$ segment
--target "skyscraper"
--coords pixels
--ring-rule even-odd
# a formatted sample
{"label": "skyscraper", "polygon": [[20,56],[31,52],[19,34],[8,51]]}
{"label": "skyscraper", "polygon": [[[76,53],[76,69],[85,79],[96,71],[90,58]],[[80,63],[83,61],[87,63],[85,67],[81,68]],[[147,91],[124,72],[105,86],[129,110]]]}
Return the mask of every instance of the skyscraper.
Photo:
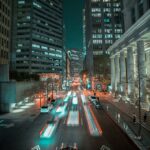
{"label": "skyscraper", "polygon": [[[86,37],[87,43],[86,41],[87,49],[87,55],[86,59],[89,60],[93,59],[93,65],[92,63],[93,68],[93,72],[94,76],[98,76],[105,77],[110,75],[110,71],[109,52],[106,50],[118,39],[119,39],[123,31],[122,8],[121,0],[87,0],[86,3],[85,9],[86,25]],[[92,51],[92,55],[88,54],[91,50]],[[88,67],[88,62],[87,65]]]}
{"label": "skyscraper", "polygon": [[10,45],[10,30],[11,20],[10,16],[11,12],[11,1],[9,0],[6,1],[0,0],[0,81],[8,81],[9,79],[9,61]]}
{"label": "skyscraper", "polygon": [[63,38],[63,9],[62,5],[63,1],[61,0],[14,0],[13,5],[13,34],[12,32],[13,41],[12,45],[11,66],[12,70],[15,70],[19,72],[38,73],[55,73],[62,74],[63,66],[62,59],[63,61],[63,49],[64,51],[63,43],[64,45]]}
{"label": "skyscraper", "polygon": [[15,86],[15,82],[9,80],[9,59],[10,51],[11,37],[10,39],[11,31],[11,0],[0,0],[0,112],[9,112],[11,103],[14,103],[15,99],[15,95],[16,91]]}
{"label": "skyscraper", "polygon": [[71,77],[79,77],[81,70],[82,72],[83,66],[83,51],[82,53],[81,49],[69,49],[66,51],[70,52],[70,63],[71,71],[70,69],[71,73]]}

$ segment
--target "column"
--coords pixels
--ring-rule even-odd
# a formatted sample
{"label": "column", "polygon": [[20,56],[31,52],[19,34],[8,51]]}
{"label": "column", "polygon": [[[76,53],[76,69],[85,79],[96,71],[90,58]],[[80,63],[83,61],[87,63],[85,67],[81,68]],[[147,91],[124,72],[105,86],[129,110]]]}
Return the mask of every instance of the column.
{"label": "column", "polygon": [[121,77],[120,80],[121,78],[121,92],[124,96],[125,92],[126,88],[125,90],[126,84],[126,70],[125,59],[125,55],[123,50],[120,54],[120,69],[121,75],[120,73]]}
{"label": "column", "polygon": [[128,83],[128,93],[129,97],[134,98],[134,87],[135,89],[134,84],[135,86],[134,81],[134,63],[133,52],[133,48],[132,47],[128,47],[127,50],[127,69],[128,75],[127,73]]}
{"label": "column", "polygon": [[150,74],[150,51],[149,51],[147,52],[146,53],[146,65],[147,75],[149,78]]}
{"label": "column", "polygon": [[138,66],[137,64],[138,68],[138,81],[140,78],[140,93],[141,101],[143,101],[144,103],[145,99],[145,81],[146,75],[145,62],[145,58],[144,45],[144,41],[140,40],[142,41],[137,41],[137,54],[138,62],[137,60]]}
{"label": "column", "polygon": [[111,57],[111,80],[112,92],[116,91],[115,90],[115,70],[114,57]]}
{"label": "column", "polygon": [[116,55],[115,58],[115,91],[118,91],[119,93],[119,89],[120,75],[120,66],[119,59],[119,55]]}

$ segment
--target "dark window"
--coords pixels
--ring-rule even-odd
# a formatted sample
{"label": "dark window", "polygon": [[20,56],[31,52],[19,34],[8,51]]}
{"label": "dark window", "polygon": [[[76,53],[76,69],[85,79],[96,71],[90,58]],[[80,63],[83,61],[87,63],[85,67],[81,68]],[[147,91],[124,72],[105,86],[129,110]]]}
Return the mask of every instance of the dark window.
{"label": "dark window", "polygon": [[144,1],[140,0],[138,2],[138,7],[139,17],[141,17],[142,16],[144,12],[143,6],[143,2]]}
{"label": "dark window", "polygon": [[132,24],[134,24],[136,20],[135,17],[135,8],[132,8],[131,11],[131,18]]}

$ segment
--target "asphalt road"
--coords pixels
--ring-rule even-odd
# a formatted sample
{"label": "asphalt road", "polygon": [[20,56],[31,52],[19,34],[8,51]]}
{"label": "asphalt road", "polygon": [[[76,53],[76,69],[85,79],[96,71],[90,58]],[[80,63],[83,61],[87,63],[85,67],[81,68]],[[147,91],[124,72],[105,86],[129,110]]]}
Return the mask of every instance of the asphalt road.
{"label": "asphalt road", "polygon": [[[112,150],[136,150],[137,148],[128,138],[109,117],[104,111],[105,110],[97,110],[92,104],[91,107],[103,132],[101,136],[97,136],[97,137],[90,135],[88,127],[86,118],[84,112],[83,106],[81,100],[80,92],[78,90],[77,94],[78,100],[78,105],[75,109],[79,111],[79,120],[80,124],[77,126],[67,126],[66,121],[67,123],[67,116],[64,117],[59,120],[59,124],[55,133],[52,138],[48,139],[41,139],[39,133],[48,120],[52,119],[52,115],[50,114],[42,114],[38,116],[35,120],[27,120],[23,123],[20,125],[9,128],[6,128],[0,127],[0,150],[31,150],[34,146],[39,145],[41,150],[54,150],[59,149],[61,145],[77,145],[78,149],[81,150],[99,150],[102,145],[106,145],[107,146]],[[73,109],[71,99],[68,103],[68,107],[67,108],[68,112]]]}

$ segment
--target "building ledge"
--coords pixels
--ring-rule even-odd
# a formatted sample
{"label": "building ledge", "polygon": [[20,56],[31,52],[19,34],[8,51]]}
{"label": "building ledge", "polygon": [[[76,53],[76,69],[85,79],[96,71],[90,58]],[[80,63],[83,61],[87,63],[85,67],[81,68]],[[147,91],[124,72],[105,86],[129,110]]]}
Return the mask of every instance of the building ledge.
{"label": "building ledge", "polygon": [[116,41],[113,45],[108,48],[109,53],[110,52],[117,48],[119,45],[120,44],[129,37],[133,34],[134,34],[134,32],[141,28],[143,25],[150,21],[150,8],[146,13],[133,24],[120,38],[120,39]]}

